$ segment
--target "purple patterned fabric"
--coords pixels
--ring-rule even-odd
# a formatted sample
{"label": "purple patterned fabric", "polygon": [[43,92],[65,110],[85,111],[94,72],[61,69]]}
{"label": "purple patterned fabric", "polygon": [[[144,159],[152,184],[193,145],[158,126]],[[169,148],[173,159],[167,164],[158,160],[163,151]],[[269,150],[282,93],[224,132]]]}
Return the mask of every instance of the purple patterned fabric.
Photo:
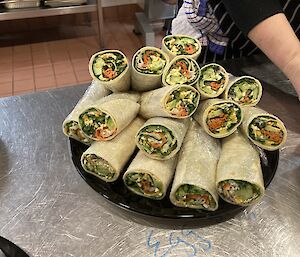
{"label": "purple patterned fabric", "polygon": [[184,0],[183,4],[189,23],[200,32],[201,36],[199,40],[203,45],[208,45],[210,51],[222,55],[224,52],[228,42],[228,38],[224,35],[220,28],[217,20],[210,5],[208,0]]}

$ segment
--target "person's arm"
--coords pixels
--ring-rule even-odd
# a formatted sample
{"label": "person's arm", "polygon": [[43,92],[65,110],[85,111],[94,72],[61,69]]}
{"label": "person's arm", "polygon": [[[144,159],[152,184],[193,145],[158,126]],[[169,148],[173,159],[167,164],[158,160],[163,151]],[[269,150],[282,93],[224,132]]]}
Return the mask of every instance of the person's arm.
{"label": "person's arm", "polygon": [[300,43],[284,14],[280,13],[272,16],[268,18],[261,22],[253,28],[252,28],[248,34],[248,37],[269,57],[271,61],[281,69],[290,80],[298,94],[300,98]]}
{"label": "person's arm", "polygon": [[271,61],[281,69],[290,80],[300,97],[300,43],[283,13],[282,6],[278,0],[241,0],[237,1],[227,0],[222,0],[229,14],[241,31],[246,35],[268,56]]}

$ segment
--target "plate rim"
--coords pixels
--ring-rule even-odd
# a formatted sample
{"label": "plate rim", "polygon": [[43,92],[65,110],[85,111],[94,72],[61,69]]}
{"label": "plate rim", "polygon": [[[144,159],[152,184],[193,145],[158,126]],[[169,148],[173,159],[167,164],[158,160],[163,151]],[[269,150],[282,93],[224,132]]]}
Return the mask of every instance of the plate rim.
{"label": "plate rim", "polygon": [[[70,157],[74,166],[76,170],[84,181],[99,195],[111,204],[125,211],[132,213],[141,215],[147,217],[152,217],[167,220],[167,219],[172,220],[197,220],[210,222],[214,220],[218,223],[218,218],[223,221],[232,218],[250,206],[242,206],[234,205],[224,202],[226,204],[233,206],[231,210],[226,212],[227,215],[223,215],[219,213],[211,211],[207,211],[199,209],[200,213],[208,213],[204,216],[195,216],[195,214],[188,214],[166,215],[161,215],[153,213],[147,213],[142,211],[137,208],[132,207],[118,201],[114,201],[111,196],[108,195],[104,192],[100,192],[95,188],[94,183],[100,182],[101,183],[107,183],[116,184],[120,180],[121,176],[114,182],[107,182],[103,181],[99,178],[92,175],[86,172],[83,173],[77,166],[74,161],[75,157],[72,151],[74,146],[71,144],[78,144],[84,147],[88,148],[89,146],[82,143],[72,138],[68,138],[68,148]],[[271,170],[271,175],[268,180],[265,184],[265,190],[270,185],[276,173],[278,168],[279,158],[279,150],[272,151],[262,150],[264,152],[272,152],[274,161],[274,170],[275,171]],[[129,191],[130,194],[134,194],[136,197],[140,197],[144,199],[144,197],[135,194]],[[146,200],[151,201],[158,201],[152,199],[146,198]],[[89,184],[89,179],[90,179],[94,182]],[[209,214],[214,214],[208,219]],[[197,211],[197,209],[190,209],[193,211]],[[184,210],[188,210],[188,208],[182,208]],[[224,200],[220,198],[221,201],[225,201]],[[175,206],[173,208],[180,208]],[[81,163],[80,164],[80,165],[83,170]],[[169,187],[168,191],[171,189]]]}

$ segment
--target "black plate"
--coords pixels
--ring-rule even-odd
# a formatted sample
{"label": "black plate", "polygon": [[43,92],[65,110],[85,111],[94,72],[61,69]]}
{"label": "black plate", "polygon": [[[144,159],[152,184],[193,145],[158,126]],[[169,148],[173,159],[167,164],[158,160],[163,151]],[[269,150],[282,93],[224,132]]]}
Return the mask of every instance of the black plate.
{"label": "black plate", "polygon": [[[219,208],[213,212],[176,207],[172,204],[167,196],[162,200],[153,200],[136,195],[127,189],[122,180],[122,175],[116,182],[110,183],[105,182],[90,174],[84,171],[81,165],[80,160],[82,153],[89,147],[75,140],[70,138],[70,147],[72,160],[77,170],[86,182],[96,191],[105,198],[118,206],[138,213],[157,217],[177,219],[178,218],[183,218],[187,219],[196,218],[202,220],[225,220],[230,218],[242,211],[245,207],[236,206],[227,203],[221,199],[219,201]],[[268,151],[262,151],[261,158],[262,167],[265,187],[269,185],[275,174],[277,168],[279,157],[279,150],[270,152]],[[135,152],[131,159],[124,168],[125,171],[137,152]],[[169,196],[170,187],[167,193]]]}

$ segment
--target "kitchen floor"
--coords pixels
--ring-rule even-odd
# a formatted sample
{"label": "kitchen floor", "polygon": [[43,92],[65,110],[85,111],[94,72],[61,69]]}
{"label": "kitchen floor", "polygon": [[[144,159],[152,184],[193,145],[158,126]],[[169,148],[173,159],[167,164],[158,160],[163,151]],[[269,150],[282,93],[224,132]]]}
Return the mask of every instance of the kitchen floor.
{"label": "kitchen floor", "polygon": [[[88,62],[91,55],[99,50],[97,34],[97,26],[95,22],[90,26],[77,26],[74,34],[74,27],[70,26],[70,28],[63,27],[59,29],[60,34],[68,35],[73,34],[73,35],[63,38],[54,33],[45,33],[45,29],[41,34],[47,40],[31,40],[30,43],[22,44],[17,43],[13,46],[4,46],[0,47],[0,97],[23,94],[27,93],[80,84],[87,83],[91,80],[88,70]],[[134,19],[130,17],[126,19],[121,19],[117,17],[111,17],[113,14],[108,14],[104,21],[105,33],[105,48],[118,49],[124,52],[129,59],[131,59],[135,51],[139,48],[143,46],[143,38],[133,33]],[[160,43],[165,31],[162,31],[162,25],[156,28],[156,46],[160,48]],[[35,39],[40,36],[35,30]]]}

